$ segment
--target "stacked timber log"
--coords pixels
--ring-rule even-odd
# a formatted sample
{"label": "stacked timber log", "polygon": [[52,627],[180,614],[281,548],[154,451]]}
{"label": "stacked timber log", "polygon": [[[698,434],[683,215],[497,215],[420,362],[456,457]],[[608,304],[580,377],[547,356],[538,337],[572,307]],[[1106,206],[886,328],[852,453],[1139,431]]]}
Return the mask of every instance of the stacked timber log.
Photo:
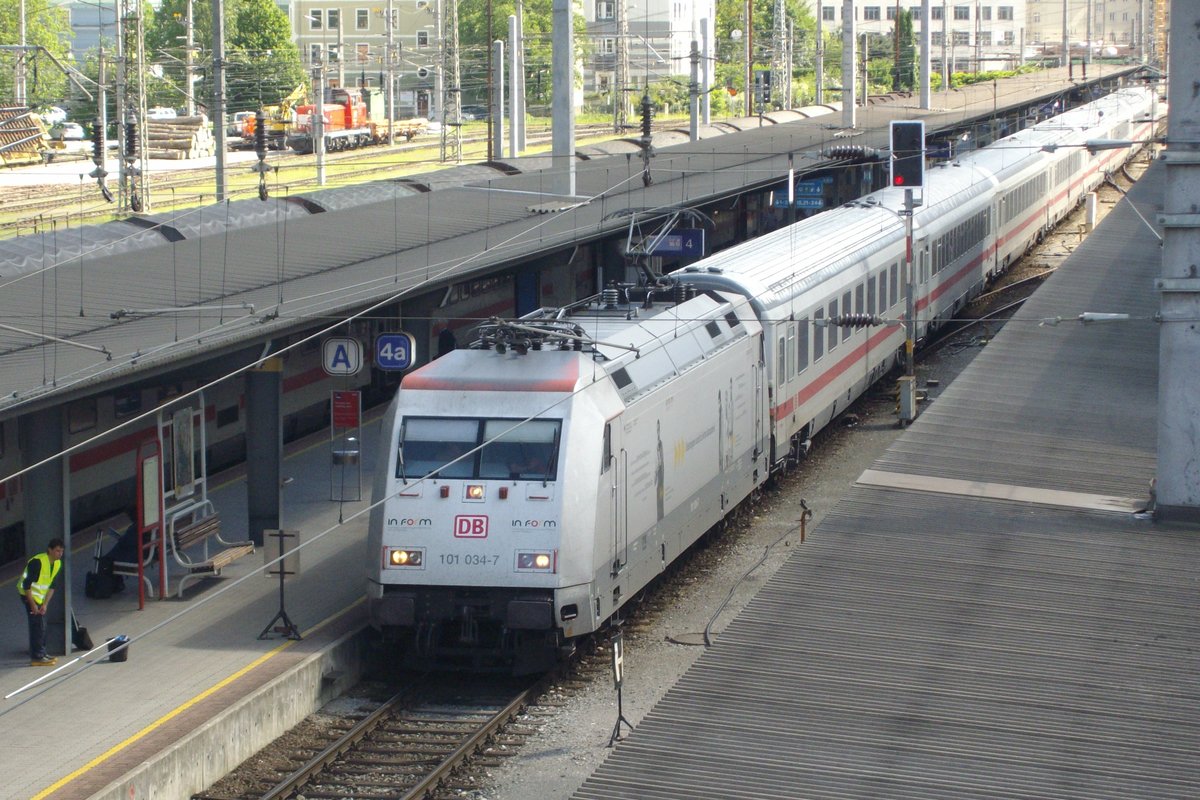
{"label": "stacked timber log", "polygon": [[180,160],[207,157],[215,154],[215,141],[207,115],[197,115],[165,119],[148,120],[146,126],[148,145],[148,157],[158,159],[171,159]]}

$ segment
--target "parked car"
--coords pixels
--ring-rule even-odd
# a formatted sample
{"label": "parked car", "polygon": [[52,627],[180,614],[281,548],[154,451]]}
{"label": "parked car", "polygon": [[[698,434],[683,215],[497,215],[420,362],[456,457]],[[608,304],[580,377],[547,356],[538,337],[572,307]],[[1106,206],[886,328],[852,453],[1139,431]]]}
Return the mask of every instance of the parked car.
{"label": "parked car", "polygon": [[465,121],[486,120],[489,116],[489,107],[482,105],[463,105],[461,108],[461,120]]}
{"label": "parked car", "polygon": [[147,115],[147,119],[155,120],[174,119],[178,116],[175,108],[161,107],[155,107],[148,110]]}
{"label": "parked car", "polygon": [[238,111],[229,115],[226,130],[227,137],[241,137],[243,134],[243,127],[246,119],[254,117],[256,112],[252,111]]}
{"label": "parked car", "polygon": [[43,110],[40,114],[42,120],[48,126],[52,126],[60,124],[66,121],[67,117],[67,112],[59,106],[50,106]]}
{"label": "parked car", "polygon": [[62,122],[51,127],[50,134],[52,139],[60,141],[76,141],[85,139],[85,132],[82,126],[77,123],[71,122]]}

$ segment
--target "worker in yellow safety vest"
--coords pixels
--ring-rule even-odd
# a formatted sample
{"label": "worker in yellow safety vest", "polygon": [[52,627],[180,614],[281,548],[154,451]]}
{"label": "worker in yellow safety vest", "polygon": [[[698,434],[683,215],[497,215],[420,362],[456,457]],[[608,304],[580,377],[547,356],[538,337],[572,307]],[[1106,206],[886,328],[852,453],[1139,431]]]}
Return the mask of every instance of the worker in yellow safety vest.
{"label": "worker in yellow safety vest", "polygon": [[23,607],[27,613],[31,666],[53,666],[57,660],[46,653],[45,613],[54,592],[53,583],[61,567],[65,548],[64,542],[57,537],[49,541],[45,552],[35,555],[28,562],[17,585]]}

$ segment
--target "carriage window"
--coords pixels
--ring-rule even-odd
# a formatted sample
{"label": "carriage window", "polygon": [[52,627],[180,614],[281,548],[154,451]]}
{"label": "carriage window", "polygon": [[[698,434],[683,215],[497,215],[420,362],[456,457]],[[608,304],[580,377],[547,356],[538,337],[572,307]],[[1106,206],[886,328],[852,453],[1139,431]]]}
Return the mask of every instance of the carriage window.
{"label": "carriage window", "polygon": [[809,321],[806,317],[799,321],[798,334],[797,364],[796,371],[801,372],[807,367],[809,354]]}
{"label": "carriage window", "polygon": [[130,389],[126,390],[121,390],[114,393],[114,419],[123,419],[134,415],[138,413],[142,410],[142,394],[140,389]]}
{"label": "carriage window", "polygon": [[815,323],[824,319],[824,313],[823,309],[816,309],[813,316],[815,329],[813,339],[813,361],[816,362],[823,356],[824,344],[824,329],[820,327],[816,327]]}
{"label": "carriage window", "polygon": [[97,404],[95,398],[87,398],[71,403],[68,407],[68,431],[73,434],[85,431],[95,427],[97,423]]}
{"label": "carriage window", "polygon": [[866,313],[874,315],[876,311],[876,279],[873,275],[868,278],[867,286]]}
{"label": "carriage window", "polygon": [[[847,291],[843,295],[842,305],[843,313],[847,314],[851,313],[851,292]],[[852,329],[848,326],[841,328],[841,338],[843,342],[849,339]]]}
{"label": "carriage window", "polygon": [[888,294],[893,305],[899,300],[898,283],[898,264],[893,264],[890,269],[889,288]]}
{"label": "carriage window", "polygon": [[[838,331],[837,327],[831,324],[828,328],[828,350],[831,352],[836,348],[838,339]],[[831,322],[838,314],[838,301],[835,299],[829,303],[828,309],[829,317]]]}
{"label": "carriage window", "polygon": [[863,314],[864,308],[864,286],[860,283],[855,288],[855,313]]}

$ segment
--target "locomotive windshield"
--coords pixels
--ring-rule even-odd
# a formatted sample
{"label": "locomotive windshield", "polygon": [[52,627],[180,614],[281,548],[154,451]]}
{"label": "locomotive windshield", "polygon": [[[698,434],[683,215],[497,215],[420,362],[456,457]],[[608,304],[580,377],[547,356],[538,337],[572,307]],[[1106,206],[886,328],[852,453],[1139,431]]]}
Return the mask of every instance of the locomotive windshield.
{"label": "locomotive windshield", "polygon": [[400,433],[396,474],[397,478],[418,478],[434,472],[443,478],[534,480],[556,480],[558,447],[561,429],[561,420],[529,420],[523,422],[519,419],[405,417]]}

